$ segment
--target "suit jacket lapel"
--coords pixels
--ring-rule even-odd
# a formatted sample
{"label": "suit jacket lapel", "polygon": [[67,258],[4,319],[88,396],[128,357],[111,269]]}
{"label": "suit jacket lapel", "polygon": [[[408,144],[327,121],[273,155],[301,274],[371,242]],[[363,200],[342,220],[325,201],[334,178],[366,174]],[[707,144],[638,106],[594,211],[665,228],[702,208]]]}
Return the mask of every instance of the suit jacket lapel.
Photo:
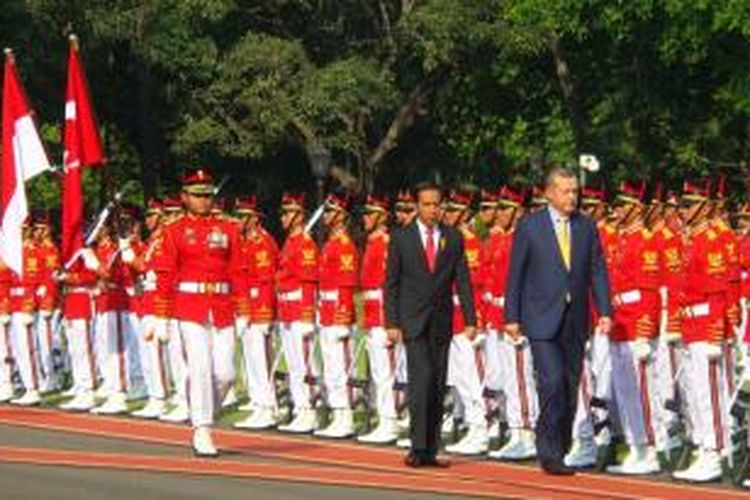
{"label": "suit jacket lapel", "polygon": [[412,235],[413,245],[416,250],[417,257],[421,264],[422,268],[425,272],[429,273],[429,269],[427,265],[426,253],[425,249],[420,232],[419,227],[415,220],[410,226],[410,231]]}
{"label": "suit jacket lapel", "polygon": [[[546,237],[551,248],[555,248],[555,258],[559,265],[560,269],[567,273],[568,270],[562,257],[562,252],[557,238],[556,229],[552,223],[551,216],[549,209],[546,209],[542,219],[542,224],[548,229],[541,232],[543,235],[547,235]],[[571,246],[571,265],[573,258],[572,260],[573,251]],[[571,234],[572,232],[572,221],[571,223]],[[571,240],[572,242],[572,235]]]}

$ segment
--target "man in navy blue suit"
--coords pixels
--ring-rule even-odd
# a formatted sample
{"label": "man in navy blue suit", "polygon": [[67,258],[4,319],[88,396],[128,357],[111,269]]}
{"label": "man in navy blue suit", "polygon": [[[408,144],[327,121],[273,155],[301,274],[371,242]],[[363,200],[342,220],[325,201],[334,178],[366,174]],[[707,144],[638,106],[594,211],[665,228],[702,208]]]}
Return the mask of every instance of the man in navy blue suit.
{"label": "man in navy blue suit", "polygon": [[574,173],[560,167],[550,169],[546,178],[545,195],[549,202],[548,207],[528,216],[519,222],[513,241],[510,266],[505,296],[506,333],[514,340],[524,335],[531,345],[537,377],[540,412],[536,428],[538,456],[543,470],[552,474],[573,474],[563,463],[563,457],[569,445],[585,343],[590,330],[589,302],[592,297],[600,314],[598,327],[606,334],[611,328],[611,306],[609,282],[598,234],[594,221],[577,211],[578,183]]}

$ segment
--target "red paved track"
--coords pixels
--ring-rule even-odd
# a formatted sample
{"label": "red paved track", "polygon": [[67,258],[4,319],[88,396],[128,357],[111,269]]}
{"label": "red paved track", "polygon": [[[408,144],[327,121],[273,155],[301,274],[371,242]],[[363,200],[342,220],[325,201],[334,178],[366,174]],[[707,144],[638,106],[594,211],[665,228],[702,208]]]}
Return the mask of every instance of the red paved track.
{"label": "red paved track", "polygon": [[[217,460],[71,451],[0,446],[0,462],[6,462],[171,472],[238,477],[244,477],[358,487],[368,487],[449,494],[512,498],[620,498],[625,499],[648,498],[712,499],[749,498],[740,491],[728,491],[695,486],[603,475],[581,474],[571,477],[556,477],[545,475],[533,468],[501,463],[461,459],[453,459],[451,468],[446,470],[425,469],[413,470],[402,465],[403,452],[395,449],[363,446],[351,442],[314,440],[310,438],[217,429],[215,435],[218,446],[223,450],[260,458],[275,458],[290,461],[295,464],[263,463],[238,460],[230,453]],[[187,450],[190,434],[190,428],[148,421],[67,413],[46,409],[31,409],[3,406],[0,410],[0,423],[35,428],[183,446]]]}

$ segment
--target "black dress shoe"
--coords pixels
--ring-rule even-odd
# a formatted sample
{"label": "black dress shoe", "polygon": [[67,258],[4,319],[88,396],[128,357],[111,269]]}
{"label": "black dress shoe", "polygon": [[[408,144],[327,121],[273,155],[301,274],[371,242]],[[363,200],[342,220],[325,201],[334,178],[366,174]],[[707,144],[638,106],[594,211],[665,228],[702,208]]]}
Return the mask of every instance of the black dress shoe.
{"label": "black dress shoe", "polygon": [[542,470],[546,473],[551,475],[566,476],[575,475],[575,470],[565,465],[560,461],[542,461],[541,464]]}
{"label": "black dress shoe", "polygon": [[404,462],[406,466],[414,468],[425,467],[425,460],[420,454],[412,452],[408,452],[404,459]]}

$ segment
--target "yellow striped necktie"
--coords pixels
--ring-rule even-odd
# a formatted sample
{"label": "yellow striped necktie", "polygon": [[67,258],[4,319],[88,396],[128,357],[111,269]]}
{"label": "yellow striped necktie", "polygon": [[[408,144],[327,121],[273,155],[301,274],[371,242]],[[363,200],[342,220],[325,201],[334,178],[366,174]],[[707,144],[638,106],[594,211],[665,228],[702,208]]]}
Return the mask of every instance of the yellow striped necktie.
{"label": "yellow striped necktie", "polygon": [[567,219],[560,218],[558,221],[559,228],[556,232],[558,242],[563,260],[567,269],[570,269],[571,255],[571,246],[570,239],[569,224]]}

